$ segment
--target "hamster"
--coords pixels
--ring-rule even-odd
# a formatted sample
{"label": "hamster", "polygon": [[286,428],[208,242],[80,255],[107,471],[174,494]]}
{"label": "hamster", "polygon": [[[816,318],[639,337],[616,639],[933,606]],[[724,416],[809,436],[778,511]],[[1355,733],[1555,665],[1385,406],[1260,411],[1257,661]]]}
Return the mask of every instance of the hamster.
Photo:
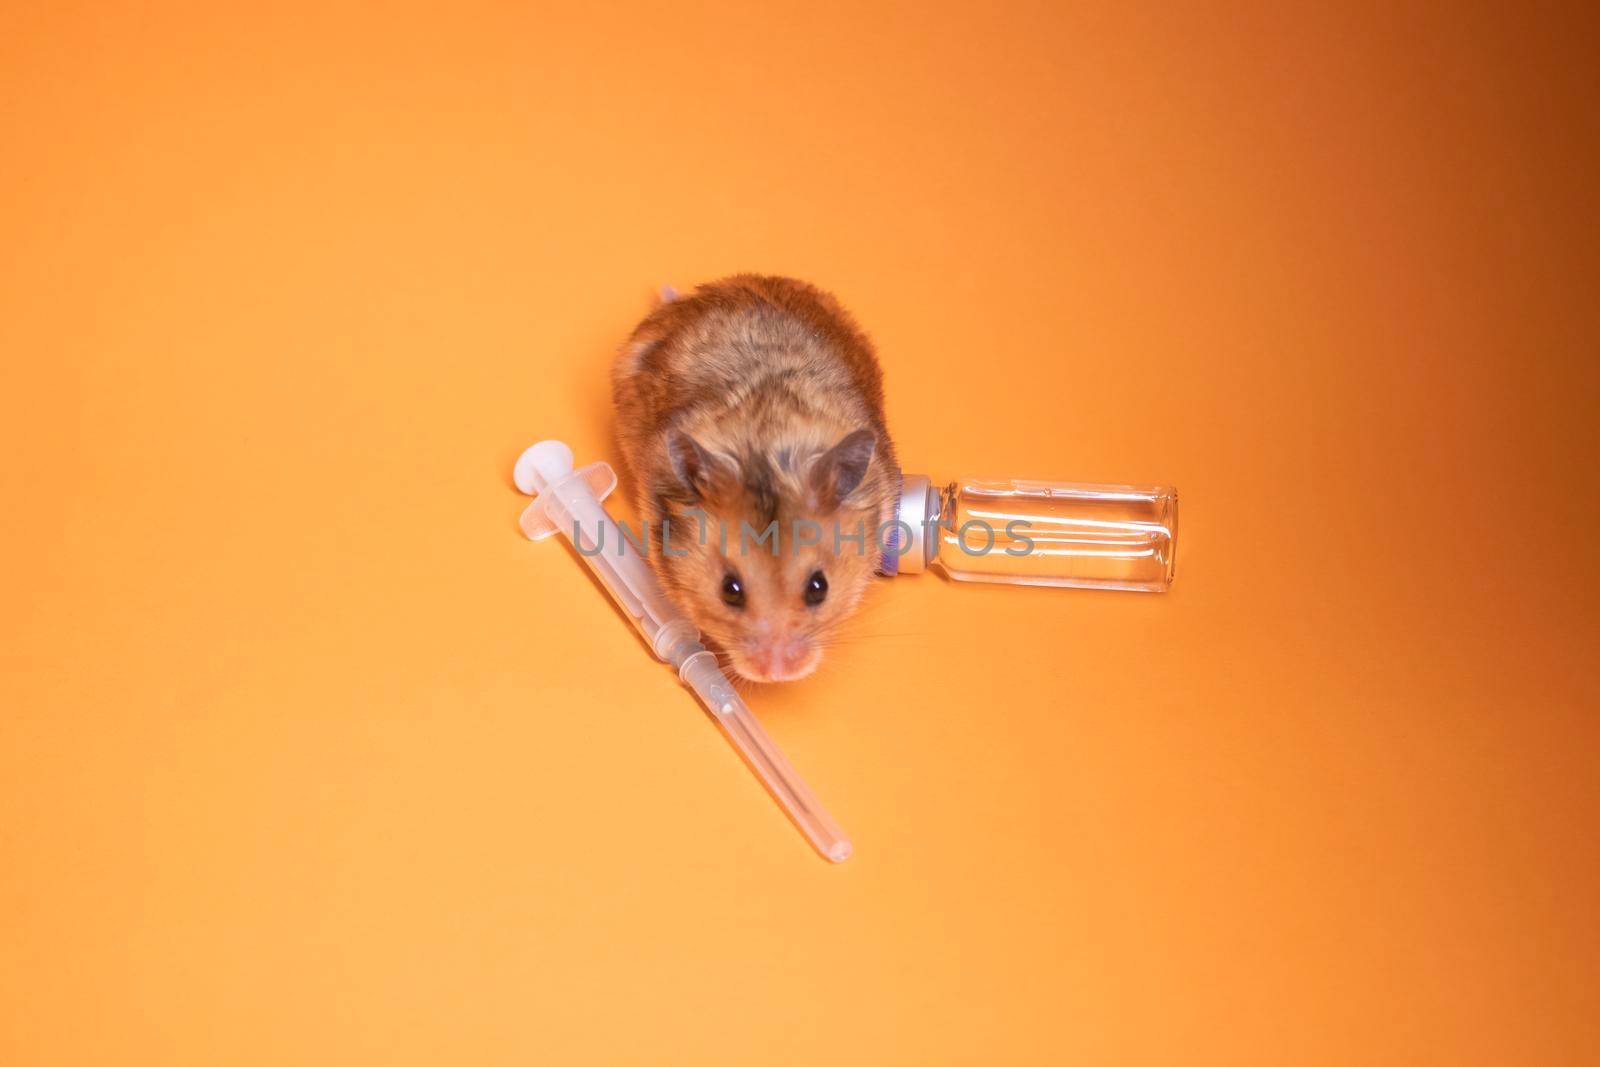
{"label": "hamster", "polygon": [[649,524],[651,561],[668,595],[745,678],[759,682],[794,681],[814,671],[842,622],[854,613],[882,561],[883,543],[897,503],[901,474],[883,414],[882,373],[870,342],[834,297],[800,280],[742,273],[700,287],[686,297],[664,290],[664,301],[636,327],[614,365],[613,388],[622,457],[635,482],[640,517]]}

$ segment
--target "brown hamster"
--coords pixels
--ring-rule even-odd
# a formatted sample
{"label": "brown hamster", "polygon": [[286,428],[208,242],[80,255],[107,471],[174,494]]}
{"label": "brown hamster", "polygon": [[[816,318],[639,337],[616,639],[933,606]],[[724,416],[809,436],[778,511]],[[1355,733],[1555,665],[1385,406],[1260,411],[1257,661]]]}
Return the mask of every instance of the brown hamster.
{"label": "brown hamster", "polygon": [[702,286],[687,296],[671,295],[636,328],[615,363],[613,382],[621,451],[637,487],[640,516],[650,524],[652,562],[668,594],[744,677],[757,681],[791,681],[813,672],[838,625],[854,612],[881,562],[883,537],[898,498],[899,468],[883,414],[882,374],[870,343],[834,297],[804,282],[744,273]]}

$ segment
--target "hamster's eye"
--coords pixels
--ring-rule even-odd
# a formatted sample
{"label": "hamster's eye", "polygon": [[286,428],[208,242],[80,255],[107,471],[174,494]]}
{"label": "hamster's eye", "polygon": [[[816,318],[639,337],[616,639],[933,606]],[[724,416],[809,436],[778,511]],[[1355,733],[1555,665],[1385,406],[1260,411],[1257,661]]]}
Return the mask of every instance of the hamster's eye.
{"label": "hamster's eye", "polygon": [[812,573],[807,581],[804,592],[804,602],[810,606],[816,606],[823,602],[826,597],[828,586],[827,579],[821,570]]}
{"label": "hamster's eye", "polygon": [[736,576],[729,574],[724,577],[721,587],[722,600],[731,607],[740,608],[744,606],[745,596],[742,584]]}

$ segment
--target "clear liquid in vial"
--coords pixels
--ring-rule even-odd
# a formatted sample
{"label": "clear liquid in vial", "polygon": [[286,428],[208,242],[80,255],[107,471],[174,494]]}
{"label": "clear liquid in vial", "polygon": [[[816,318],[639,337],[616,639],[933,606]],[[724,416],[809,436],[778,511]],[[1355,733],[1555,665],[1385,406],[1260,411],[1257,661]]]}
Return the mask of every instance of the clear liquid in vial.
{"label": "clear liquid in vial", "polygon": [[1172,488],[1005,480],[968,479],[951,483],[944,491],[934,560],[951,578],[966,581],[1162,592],[1170,586],[1174,575],[1178,496]]}

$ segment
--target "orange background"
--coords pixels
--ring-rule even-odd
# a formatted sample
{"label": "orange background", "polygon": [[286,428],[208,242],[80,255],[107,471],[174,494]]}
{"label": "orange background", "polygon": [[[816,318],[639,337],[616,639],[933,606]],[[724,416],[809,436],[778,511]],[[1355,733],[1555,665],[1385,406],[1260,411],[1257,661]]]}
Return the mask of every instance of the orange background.
{"label": "orange background", "polygon": [[[1053,6],[532,5],[339,8],[8,3],[0,27],[0,340],[4,582],[0,638],[0,1063],[35,1064],[1591,1063],[1600,1042],[1597,593],[1596,19],[1591,12],[1172,10]],[[583,459],[611,455],[606,363],[661,282],[685,286],[741,268],[797,274],[838,292],[879,342],[901,455],[918,470],[1177,484],[1184,500],[1177,586],[1168,597],[957,586],[932,575],[881,584],[860,629],[813,680],[753,695],[756,712],[856,840],[849,864],[822,863],[562,547],[522,540],[510,462],[537,437],[564,436]]]}

